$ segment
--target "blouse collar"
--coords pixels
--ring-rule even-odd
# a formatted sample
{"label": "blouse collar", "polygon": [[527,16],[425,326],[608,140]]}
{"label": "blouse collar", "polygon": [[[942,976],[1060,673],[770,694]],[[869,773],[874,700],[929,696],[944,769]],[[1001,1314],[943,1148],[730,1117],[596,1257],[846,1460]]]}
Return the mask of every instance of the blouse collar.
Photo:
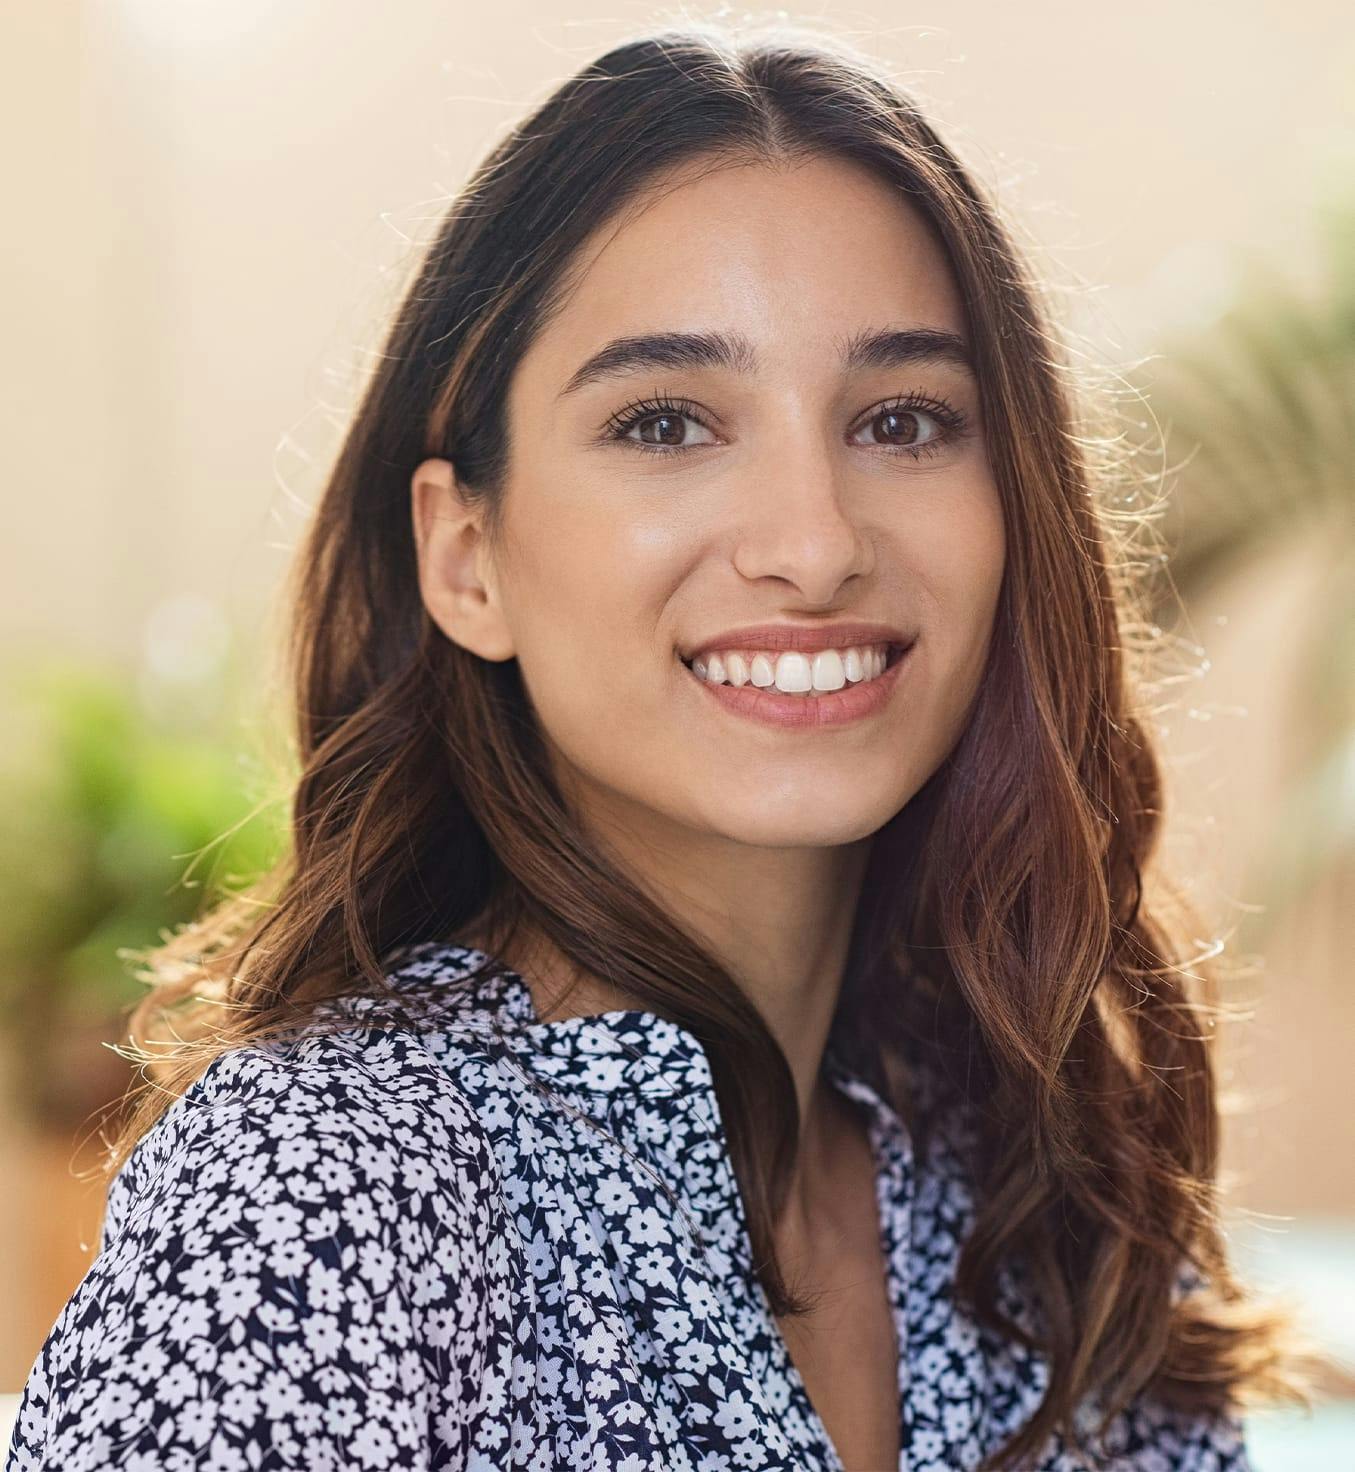
{"label": "blouse collar", "polygon": [[[571,1105],[640,1142],[647,1165],[684,1214],[712,1272],[743,1322],[759,1324],[768,1362],[761,1367],[770,1403],[794,1407],[816,1445],[819,1465],[841,1472],[841,1465],[772,1315],[765,1292],[754,1271],[751,1244],[728,1151],[710,1065],[700,1039],[677,1022],[643,1009],[619,1009],[542,1022],[525,981],[514,970],[473,948],[438,943],[417,947],[417,956],[394,973],[433,982],[473,979],[458,991],[466,1009],[452,1028],[464,1028]],[[899,1350],[898,1383],[901,1404],[907,1406],[911,1371],[909,1337],[910,1296],[918,1292],[910,1262],[916,1187],[912,1137],[899,1112],[851,1066],[831,1033],[823,1058],[824,1076],[845,1095],[865,1107],[869,1141],[875,1164],[875,1198],[886,1272],[886,1287]],[[681,1133],[682,1148],[670,1152],[664,1130],[653,1125],[665,1111],[683,1111],[691,1128]],[[655,1314],[654,1332],[661,1335],[673,1315]]]}
{"label": "blouse collar", "polygon": [[[696,1104],[714,1100],[714,1080],[705,1048],[694,1033],[673,1020],[644,1009],[616,1009],[546,1021],[539,1019],[529,987],[518,973],[475,947],[432,941],[412,948],[391,976],[448,983],[472,975],[471,985],[462,994],[468,1006],[467,1023],[479,1033],[488,1020],[491,1036],[523,1066],[556,1089],[582,1095],[603,1106],[625,1097]],[[908,1129],[897,1111],[846,1057],[830,1035],[823,1059],[824,1077],[842,1093],[867,1108],[875,1138],[882,1146],[889,1142],[907,1153]]]}

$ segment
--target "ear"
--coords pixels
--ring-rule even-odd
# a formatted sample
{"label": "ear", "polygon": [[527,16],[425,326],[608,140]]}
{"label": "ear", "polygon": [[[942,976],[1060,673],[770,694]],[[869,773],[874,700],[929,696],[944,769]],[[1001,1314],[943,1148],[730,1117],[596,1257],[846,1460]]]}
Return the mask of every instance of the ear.
{"label": "ear", "polygon": [[513,642],[501,608],[486,543],[481,532],[482,512],[468,505],[449,460],[431,457],[416,467],[411,480],[411,507],[421,599],[431,618],[450,639],[483,658],[497,662],[514,656]]}

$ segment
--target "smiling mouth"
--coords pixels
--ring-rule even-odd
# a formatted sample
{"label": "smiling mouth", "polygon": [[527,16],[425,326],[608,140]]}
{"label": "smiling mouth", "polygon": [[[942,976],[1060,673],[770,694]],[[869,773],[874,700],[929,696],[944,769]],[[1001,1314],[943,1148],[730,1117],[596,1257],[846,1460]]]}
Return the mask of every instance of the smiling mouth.
{"label": "smiling mouth", "polygon": [[859,686],[868,686],[888,673],[911,648],[911,644],[889,643],[819,651],[837,656],[837,660],[818,665],[825,681],[820,689],[813,684],[815,655],[789,651],[752,657],[738,655],[739,663],[721,661],[720,679],[709,679],[709,664],[703,660],[704,671],[696,669],[697,659],[677,658],[702,683],[718,689],[760,689],[773,696],[801,697],[813,700]]}

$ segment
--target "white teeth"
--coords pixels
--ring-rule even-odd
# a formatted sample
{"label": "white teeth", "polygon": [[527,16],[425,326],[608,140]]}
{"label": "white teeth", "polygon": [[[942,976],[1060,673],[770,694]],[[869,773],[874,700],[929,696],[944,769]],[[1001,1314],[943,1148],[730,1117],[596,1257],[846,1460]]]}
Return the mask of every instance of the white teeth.
{"label": "white teeth", "polygon": [[846,682],[842,657],[837,650],[829,649],[815,654],[812,666],[812,678],[813,688],[818,691],[832,691],[842,688]]}
{"label": "white teeth", "polygon": [[776,662],[775,687],[783,693],[804,693],[813,688],[812,669],[809,659],[803,654],[798,652],[789,652],[781,655]]}
{"label": "white teeth", "polygon": [[826,649],[810,655],[799,651],[788,651],[778,655],[755,653],[749,658],[737,651],[717,652],[692,660],[692,670],[701,678],[715,684],[727,683],[739,687],[750,682],[758,688],[775,687],[779,692],[789,694],[828,693],[862,681],[879,677],[889,665],[885,646],[855,647],[844,649]]}

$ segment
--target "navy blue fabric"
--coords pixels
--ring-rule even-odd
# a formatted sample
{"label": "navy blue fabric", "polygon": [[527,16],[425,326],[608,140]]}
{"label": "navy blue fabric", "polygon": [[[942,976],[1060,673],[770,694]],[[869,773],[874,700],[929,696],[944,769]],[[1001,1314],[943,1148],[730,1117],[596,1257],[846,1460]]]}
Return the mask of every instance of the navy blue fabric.
{"label": "navy blue fabric", "polygon": [[[465,947],[430,942],[391,957],[389,979],[408,1007],[373,998],[330,1004],[334,1029],[222,1055],[144,1138],[112,1184],[100,1254],[53,1328],[27,1383],[6,1468],[69,1472],[286,1469],[456,1469],[468,1472],[721,1472],[842,1468],[753,1274],[750,1241],[705,1053],[694,1035],[656,1014],[627,1010],[542,1023],[520,976],[474,974],[488,957]],[[1041,1358],[975,1324],[953,1300],[954,1267],[974,1214],[957,1135],[938,1128],[920,1159],[901,1116],[830,1047],[824,1066],[831,1083],[865,1108],[876,1162],[881,1235],[900,1356],[901,1472],[969,1470],[1036,1409],[1049,1373]],[[1033,1472],[1103,1467],[1150,1472],[1251,1472],[1238,1420],[1187,1416],[1141,1400],[1118,1418],[1101,1456],[1089,1463],[1052,1438]],[[1015,1266],[1002,1281],[1003,1306],[1025,1324],[1033,1308]]]}

